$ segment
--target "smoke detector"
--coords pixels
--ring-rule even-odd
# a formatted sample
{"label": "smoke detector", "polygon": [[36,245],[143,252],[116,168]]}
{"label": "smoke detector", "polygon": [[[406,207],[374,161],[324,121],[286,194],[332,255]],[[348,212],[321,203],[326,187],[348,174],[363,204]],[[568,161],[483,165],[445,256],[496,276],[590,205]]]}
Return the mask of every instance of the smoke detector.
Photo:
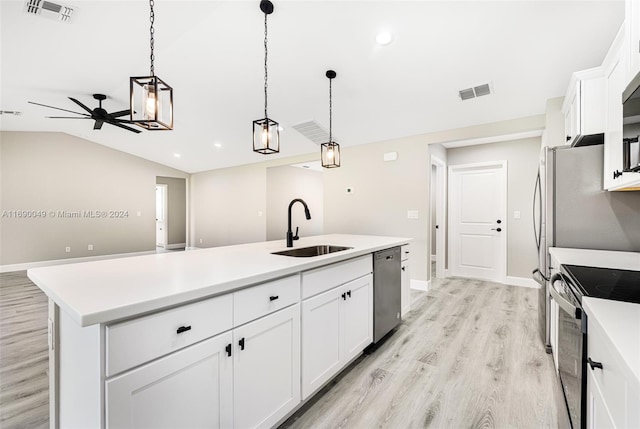
{"label": "smoke detector", "polygon": [[467,88],[459,91],[459,97],[462,101],[471,99],[486,95],[492,94],[492,88],[490,83],[486,83],[471,88]]}
{"label": "smoke detector", "polygon": [[[293,130],[294,129],[310,140],[314,143],[319,144],[325,143],[329,141],[329,133],[321,124],[314,120],[308,121],[293,125]],[[335,135],[331,136],[336,143],[337,139]]]}
{"label": "smoke detector", "polygon": [[61,22],[70,22],[72,14],[74,13],[75,7],[58,3],[51,2],[43,0],[26,0],[24,9],[27,14],[36,15],[44,17]]}

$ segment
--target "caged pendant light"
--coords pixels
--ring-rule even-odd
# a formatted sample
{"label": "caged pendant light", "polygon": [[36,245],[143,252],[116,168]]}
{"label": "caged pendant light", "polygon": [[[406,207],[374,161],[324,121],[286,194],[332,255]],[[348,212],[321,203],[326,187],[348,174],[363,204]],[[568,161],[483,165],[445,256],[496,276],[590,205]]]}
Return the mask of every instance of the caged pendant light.
{"label": "caged pendant light", "polygon": [[267,60],[268,56],[267,41],[267,16],[274,11],[274,7],[271,1],[267,0],[261,0],[260,4],[260,8],[264,15],[264,50],[265,54],[264,59],[264,118],[253,121],[253,151],[262,154],[271,154],[279,152],[279,124],[275,121],[268,118],[267,109],[267,97],[268,81]]}
{"label": "caged pendant light", "polygon": [[154,22],[155,18],[154,11],[154,0],[150,0],[150,75],[146,76],[130,77],[130,117],[132,122],[148,130],[173,130],[173,89],[161,79],[155,75],[154,64]]}
{"label": "caged pendant light", "polygon": [[322,167],[329,168],[333,168],[340,167],[340,148],[339,144],[333,141],[332,134],[332,81],[336,76],[336,72],[332,70],[328,70],[325,75],[329,80],[329,142],[321,144],[321,159]]}

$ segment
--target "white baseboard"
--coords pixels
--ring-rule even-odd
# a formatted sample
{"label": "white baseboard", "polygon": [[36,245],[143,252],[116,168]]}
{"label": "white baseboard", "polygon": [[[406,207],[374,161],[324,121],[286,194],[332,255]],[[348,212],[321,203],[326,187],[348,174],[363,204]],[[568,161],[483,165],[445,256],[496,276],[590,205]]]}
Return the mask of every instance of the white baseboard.
{"label": "white baseboard", "polygon": [[0,273],[26,270],[34,268],[46,267],[47,266],[62,265],[82,262],[86,262],[110,259],[155,254],[155,250],[151,251],[147,251],[127,253],[95,256],[74,258],[53,260],[25,263],[4,265],[0,265]]}
{"label": "white baseboard", "polygon": [[526,278],[510,276],[507,276],[505,280],[505,284],[516,286],[532,288],[539,288],[540,286],[536,281],[531,278]]}
{"label": "white baseboard", "polygon": [[170,244],[165,246],[165,249],[169,250],[180,249],[185,249],[186,247],[186,243],[179,243],[177,244]]}
{"label": "white baseboard", "polygon": [[419,280],[411,279],[410,282],[410,288],[413,289],[424,291],[428,291],[429,290],[430,282],[428,281]]}

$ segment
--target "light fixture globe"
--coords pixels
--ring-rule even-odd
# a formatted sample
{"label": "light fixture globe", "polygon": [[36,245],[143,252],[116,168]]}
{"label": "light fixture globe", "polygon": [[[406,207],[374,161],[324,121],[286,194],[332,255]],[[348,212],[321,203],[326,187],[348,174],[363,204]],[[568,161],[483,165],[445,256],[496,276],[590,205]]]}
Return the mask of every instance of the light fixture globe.
{"label": "light fixture globe", "polygon": [[279,141],[280,137],[280,125],[275,121],[268,117],[267,108],[268,103],[267,90],[268,75],[267,62],[268,57],[267,40],[267,17],[275,10],[272,2],[268,0],[261,0],[260,5],[260,9],[264,14],[264,50],[265,54],[264,59],[264,118],[253,121],[253,151],[262,154],[271,154],[279,152],[280,145]]}
{"label": "light fixture globe", "polygon": [[321,144],[321,163],[323,168],[333,168],[340,167],[340,145],[333,140],[332,133],[332,81],[337,75],[335,71],[331,70],[327,70],[325,75],[329,80],[329,141]]}

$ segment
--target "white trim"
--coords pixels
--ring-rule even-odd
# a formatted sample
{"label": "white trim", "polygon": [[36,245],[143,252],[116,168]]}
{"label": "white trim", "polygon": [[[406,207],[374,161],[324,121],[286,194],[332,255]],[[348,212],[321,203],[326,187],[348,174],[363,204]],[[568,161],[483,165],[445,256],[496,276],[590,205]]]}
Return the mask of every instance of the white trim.
{"label": "white trim", "polygon": [[446,148],[452,148],[484,144],[518,140],[542,136],[543,130],[545,129],[535,129],[533,130],[510,134],[501,135],[470,139],[456,140],[440,144]]}
{"label": "white trim", "polygon": [[445,269],[444,272],[444,276],[445,278],[450,276],[449,269]]}
{"label": "white trim", "polygon": [[186,250],[186,243],[178,243],[176,244],[169,244],[164,247],[164,248],[168,250],[181,249],[185,248]]}
{"label": "white trim", "polygon": [[[460,172],[487,169],[498,169],[501,176],[500,190],[503,204],[502,211],[499,215],[501,219],[507,219],[508,196],[507,190],[508,174],[508,165],[507,160],[496,160],[491,161],[475,163],[452,165],[448,165],[448,195],[451,197],[456,195],[454,176]],[[455,238],[458,232],[456,222],[454,222],[454,215],[458,212],[457,199],[455,197],[449,198],[448,213],[448,247],[447,251],[449,264],[451,275],[465,277],[457,271],[459,262],[457,256],[458,247]],[[491,279],[485,277],[485,280],[505,283],[507,275],[507,257],[508,253],[507,244],[507,231],[500,235],[500,265],[497,269],[497,278]],[[506,229],[506,223],[504,229]]]}
{"label": "white trim", "polygon": [[533,288],[537,289],[541,287],[536,281],[531,278],[527,278],[511,276],[507,276],[505,280],[505,284],[509,285],[522,287]]}
{"label": "white trim", "polygon": [[[435,251],[436,259],[436,273],[431,273],[431,268],[429,266],[430,278],[438,277],[442,279],[442,274],[445,270],[446,241],[447,221],[446,213],[447,195],[447,167],[444,161],[434,155],[431,155],[430,173],[430,192],[435,191],[436,219],[431,219],[433,210],[429,210],[430,224],[430,232],[434,230],[434,221],[439,227],[436,231],[436,249],[431,249],[430,254]],[[435,165],[436,169],[436,183],[431,183],[432,175],[432,170]],[[428,203],[429,208],[431,203],[431,197]]]}
{"label": "white trim", "polygon": [[410,288],[412,289],[424,291],[428,291],[430,286],[430,281],[426,281],[420,280],[411,279],[410,282]]}
{"label": "white trim", "polygon": [[126,253],[95,256],[74,258],[63,259],[33,262],[14,264],[4,265],[0,265],[0,273],[26,270],[34,268],[37,268],[49,266],[70,264],[75,263],[120,258],[153,254],[156,254],[155,250],[151,251],[147,251]]}
{"label": "white trim", "polygon": [[431,256],[431,260],[432,262],[438,260],[435,258],[437,258],[435,254],[432,254]]}

